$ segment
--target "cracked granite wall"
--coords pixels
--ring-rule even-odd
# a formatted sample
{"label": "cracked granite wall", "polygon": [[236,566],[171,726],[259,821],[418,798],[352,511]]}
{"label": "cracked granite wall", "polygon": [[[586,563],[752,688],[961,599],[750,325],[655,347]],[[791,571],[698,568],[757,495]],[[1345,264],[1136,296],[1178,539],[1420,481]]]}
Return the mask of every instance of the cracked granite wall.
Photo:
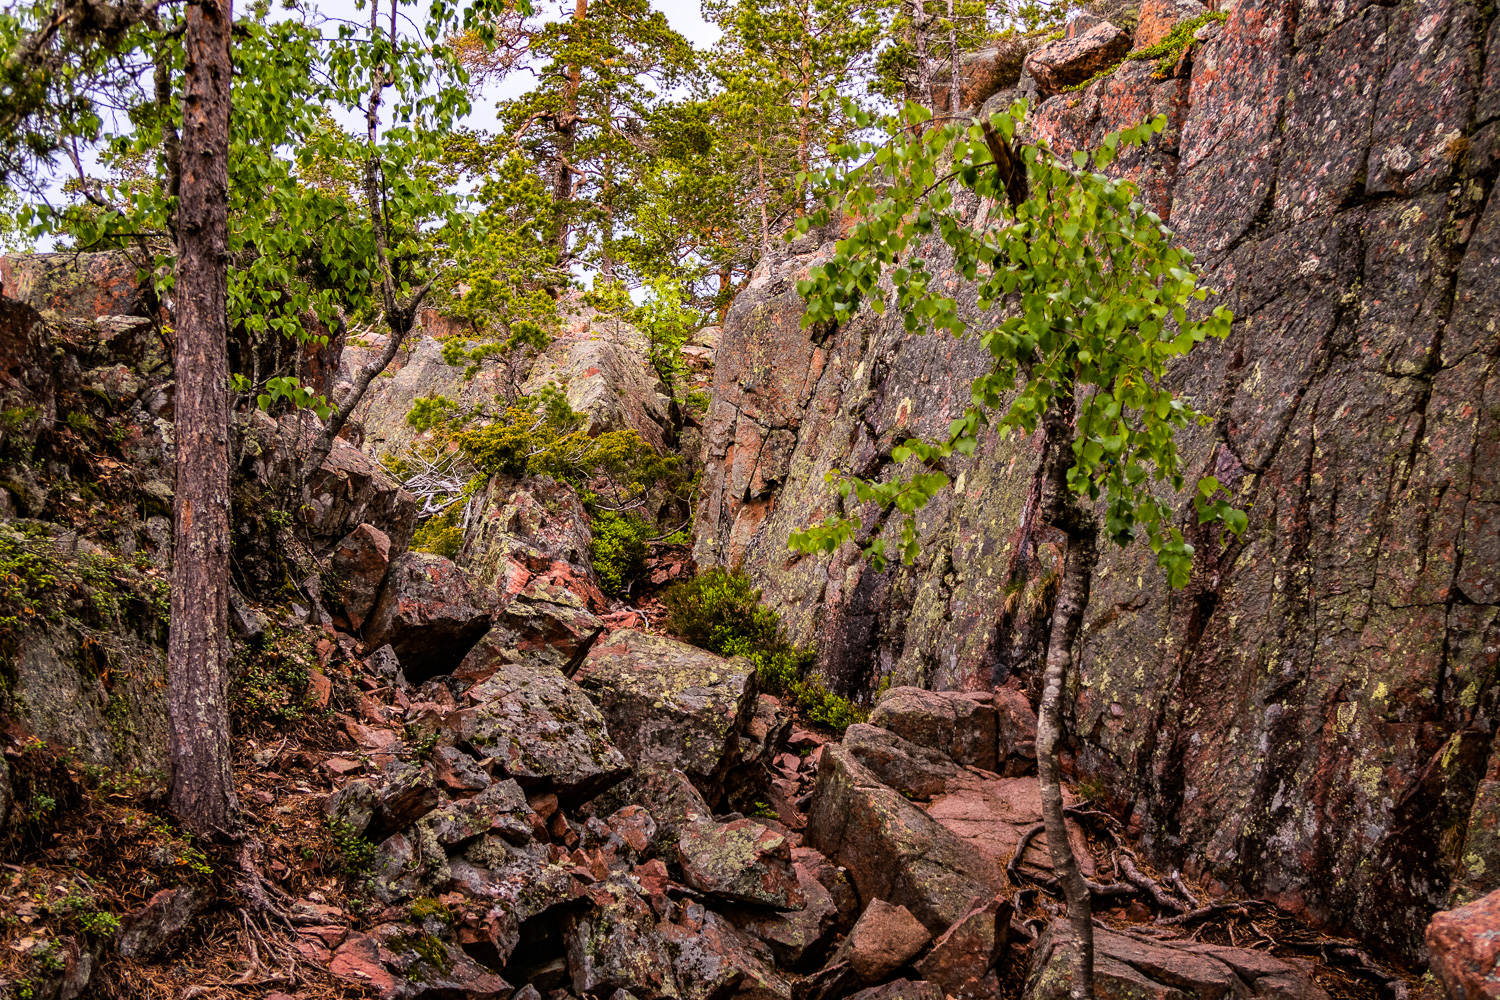
{"label": "cracked granite wall", "polygon": [[[1163,861],[1207,872],[1322,924],[1419,958],[1426,917],[1453,897],[1500,886],[1492,757],[1500,631],[1500,211],[1491,192],[1500,163],[1500,31],[1493,4],[1442,0],[1240,0],[1167,80],[1153,79],[1151,63],[1130,63],[1082,93],[1054,97],[1037,109],[1035,128],[1061,149],[1091,144],[1108,131],[1161,112],[1171,124],[1153,147],[1118,164],[1195,251],[1237,318],[1230,340],[1198,351],[1174,373],[1180,387],[1219,419],[1185,444],[1194,471],[1233,483],[1252,520],[1242,544],[1193,531],[1199,556],[1190,587],[1171,593],[1143,547],[1106,554],[1091,599],[1071,714],[1075,774],[1090,779]],[[892,443],[915,432],[938,436],[967,403],[969,382],[985,365],[977,343],[903,335],[893,323],[865,316],[817,343],[802,328],[794,281],[830,247],[812,235],[764,267],[730,312],[719,351],[696,552],[699,563],[744,566],[801,640],[817,644],[824,676],[843,691],[869,692],[884,678],[952,690],[1034,678],[1056,549],[1032,519],[1037,454],[1032,440],[989,441],[921,517],[922,553],[916,565],[876,573],[847,552],[804,558],[787,549],[788,534],[843,508],[824,478],[830,470],[886,475]]]}

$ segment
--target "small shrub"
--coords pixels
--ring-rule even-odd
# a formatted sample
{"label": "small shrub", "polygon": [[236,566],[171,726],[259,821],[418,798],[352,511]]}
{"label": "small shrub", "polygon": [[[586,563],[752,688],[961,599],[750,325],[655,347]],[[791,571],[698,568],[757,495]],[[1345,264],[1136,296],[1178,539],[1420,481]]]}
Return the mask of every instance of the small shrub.
{"label": "small shrub", "polygon": [[449,559],[455,559],[463,542],[463,530],[457,519],[463,508],[463,504],[452,504],[442,513],[429,518],[421,523],[413,534],[410,548],[415,551],[437,554]]}
{"label": "small shrub", "polygon": [[603,590],[613,596],[623,596],[644,573],[648,551],[646,541],[651,531],[645,524],[627,515],[601,509],[593,519],[591,551],[592,562]]}
{"label": "small shrub", "polygon": [[857,704],[828,690],[819,680],[805,676],[815,657],[815,651],[789,643],[782,634],[778,614],[760,604],[760,593],[744,575],[717,568],[671,587],[664,596],[670,625],[685,641],[725,656],[743,655],[754,663],[762,690],[788,699],[804,711],[809,719],[838,732],[866,719],[868,714]]}

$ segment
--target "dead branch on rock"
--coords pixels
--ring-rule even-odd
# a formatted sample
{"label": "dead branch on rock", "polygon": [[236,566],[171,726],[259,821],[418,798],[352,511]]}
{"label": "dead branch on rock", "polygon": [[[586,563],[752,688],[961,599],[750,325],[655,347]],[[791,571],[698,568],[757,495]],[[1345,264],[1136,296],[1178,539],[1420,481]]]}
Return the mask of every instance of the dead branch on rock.
{"label": "dead branch on rock", "polygon": [[1356,972],[1379,982],[1394,1000],[1409,1000],[1409,991],[1406,983],[1376,961],[1367,953],[1360,948],[1329,942],[1321,950],[1326,961],[1331,956],[1341,959]]}
{"label": "dead branch on rock", "polygon": [[1190,908],[1177,900],[1157,882],[1139,870],[1132,859],[1130,852],[1122,850],[1116,853],[1116,863],[1120,868],[1126,881],[1146,892],[1160,907],[1179,913],[1187,912]]}
{"label": "dead branch on rock", "polygon": [[1160,918],[1154,923],[1166,926],[1181,925],[1220,913],[1234,911],[1243,911],[1246,906],[1256,905],[1257,901],[1251,900],[1209,904],[1174,917],[1166,918]]}
{"label": "dead branch on rock", "polygon": [[1190,908],[1194,909],[1198,908],[1200,904],[1195,896],[1188,888],[1179,871],[1174,870],[1171,875],[1171,882],[1178,892],[1187,902]]}
{"label": "dead branch on rock", "polygon": [[1024,832],[1019,841],[1012,858],[1007,866],[1007,876],[1013,885],[1020,885],[1019,876],[1019,867],[1031,840],[1038,834],[1045,830],[1045,824],[1039,823]]}

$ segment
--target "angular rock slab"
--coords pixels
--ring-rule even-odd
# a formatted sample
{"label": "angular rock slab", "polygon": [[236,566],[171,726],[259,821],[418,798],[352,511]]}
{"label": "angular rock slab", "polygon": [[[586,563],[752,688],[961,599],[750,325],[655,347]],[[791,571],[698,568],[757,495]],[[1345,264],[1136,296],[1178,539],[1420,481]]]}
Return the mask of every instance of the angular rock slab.
{"label": "angular rock slab", "polygon": [[916,799],[927,800],[946,791],[950,783],[954,782],[963,771],[947,754],[911,742],[888,730],[875,725],[861,723],[849,726],[844,735],[843,744],[858,762],[871,770],[885,784]]}
{"label": "angular rock slab", "polygon": [[787,912],[768,912],[760,907],[734,907],[725,914],[743,932],[767,945],[772,951],[779,966],[794,971],[804,971],[820,959],[830,943],[839,922],[839,910],[831,894],[803,864],[794,861],[793,868],[806,903],[802,910]]}
{"label": "angular rock slab", "polygon": [[331,568],[342,584],[339,589],[343,599],[343,606],[351,627],[356,630],[360,629],[376,602],[389,566],[391,545],[390,537],[371,524],[363,523],[337,543],[329,560]]}
{"label": "angular rock slab", "polygon": [[772,957],[765,947],[747,937],[722,917],[694,902],[686,907],[677,922],[662,923],[657,931],[671,955],[681,1000],[714,1000],[721,997],[733,997],[737,1000],[791,1000],[791,986],[775,969]]}
{"label": "angular rock slab", "polygon": [[1108,21],[1097,24],[1079,37],[1059,39],[1041,46],[1026,58],[1024,66],[1036,81],[1041,96],[1050,96],[1089,79],[1126,55],[1130,48],[1130,36]]}
{"label": "angular rock slab", "polygon": [[1500,996],[1500,890],[1460,908],[1435,914],[1427,928],[1426,939],[1430,957],[1430,969],[1442,984],[1449,1000],[1490,1000]]}
{"label": "angular rock slab", "polygon": [[867,907],[831,960],[831,965],[847,964],[863,983],[877,983],[914,958],[932,939],[924,925],[906,908],[875,899]]}
{"label": "angular rock slab", "polygon": [[[936,796],[926,807],[927,813],[953,835],[998,865],[1008,865],[1024,832],[1042,822],[1040,791],[1036,777],[992,778],[964,772],[952,779],[945,793]],[[1034,875],[1051,876],[1051,862],[1043,833],[1037,833],[1030,841],[1021,869]],[[1074,852],[1085,875],[1093,877],[1094,865],[1081,829],[1069,819],[1067,825]],[[1077,798],[1064,788],[1064,805],[1073,805]]]}
{"label": "angular rock slab", "polygon": [[657,931],[657,915],[623,876],[589,887],[588,897],[594,905],[586,911],[566,915],[563,932],[575,992],[579,995],[607,995],[616,989],[626,989],[643,1000],[679,996],[671,955]]}
{"label": "angular rock slab", "polygon": [[936,940],[917,968],[924,979],[938,985],[944,994],[969,1000],[986,1000],[998,996],[998,983],[993,972],[1002,957],[1009,932],[1009,925],[1014,909],[1009,900],[999,896],[973,909]]}
{"label": "angular rock slab", "polygon": [[513,989],[503,978],[482,968],[461,949],[411,926],[386,924],[375,928],[370,934],[351,934],[333,955],[328,971],[336,977],[372,990],[384,1000],[447,1000],[452,997],[467,1000],[506,1000]]}
{"label": "angular rock slab", "polygon": [[687,884],[698,890],[730,901],[768,906],[780,910],[801,910],[807,905],[791,861],[790,847],[785,837],[752,820],[742,819],[722,823],[700,816],[680,828],[677,850]]}
{"label": "angular rock slab", "polygon": [[630,776],[630,764],[611,739],[603,716],[577,685],[553,668],[536,662],[530,665],[502,663],[488,679],[470,690],[469,697],[477,702],[471,721],[458,732],[484,756],[501,760],[512,777],[528,790],[553,791],[566,803],[586,801]]}
{"label": "angular rock slab", "polygon": [[713,805],[722,795],[722,779],[739,754],[739,733],[745,730],[756,709],[757,685],[753,665],[744,658],[726,659],[668,637],[650,635],[631,629],[621,629],[595,643],[577,676],[580,684],[596,699],[613,735],[633,766],[648,764],[682,770]]}
{"label": "angular rock slab", "polygon": [[381,593],[366,623],[365,647],[372,650],[390,644],[400,661],[408,682],[416,686],[435,676],[451,673],[491,625],[489,612],[475,602],[467,576],[448,559],[431,553],[407,552],[392,560]]}
{"label": "angular rock slab", "polygon": [[[1153,940],[1095,926],[1095,992],[1098,1000],[1219,1000],[1226,997],[1254,997],[1263,1000],[1328,1000],[1328,996],[1303,969],[1260,951],[1191,942]],[[1054,921],[1038,940],[1028,981],[1027,995],[1039,1000],[1061,1000],[1068,995],[1072,958],[1070,932],[1065,921]]]}
{"label": "angular rock slab", "polygon": [[1007,884],[1002,862],[965,843],[932,817],[882,782],[868,769],[857,763],[846,747],[830,744],[823,749],[804,840],[810,846],[846,867],[862,900],[878,899],[906,907],[933,934],[940,934],[970,911],[973,900],[995,897]]}
{"label": "angular rock slab", "polygon": [[910,742],[945,754],[958,764],[972,765],[988,771],[997,771],[998,716],[988,694],[931,691],[915,687],[898,687],[887,690],[870,714],[869,724],[883,728]]}
{"label": "angular rock slab", "polygon": [[902,978],[879,986],[866,989],[854,994],[851,1000],[943,1000],[944,996],[942,990],[929,981],[914,981]]}

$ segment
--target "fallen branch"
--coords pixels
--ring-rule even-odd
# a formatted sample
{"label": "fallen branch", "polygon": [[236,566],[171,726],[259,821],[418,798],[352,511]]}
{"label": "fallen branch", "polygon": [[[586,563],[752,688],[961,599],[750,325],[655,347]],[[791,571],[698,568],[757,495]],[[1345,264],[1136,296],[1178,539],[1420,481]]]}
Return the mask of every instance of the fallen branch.
{"label": "fallen branch", "polygon": [[1356,971],[1378,981],[1391,995],[1394,1000],[1409,1000],[1409,991],[1405,982],[1374,960],[1364,951],[1355,947],[1337,946],[1330,949],[1324,948],[1325,957],[1330,953],[1354,965]]}
{"label": "fallen branch", "polygon": [[1019,885],[1019,867],[1032,838],[1045,830],[1045,824],[1039,823],[1024,832],[1019,841],[1012,858],[1007,867],[1007,876],[1013,885]]}
{"label": "fallen branch", "polygon": [[1149,894],[1159,907],[1181,913],[1188,911],[1190,907],[1185,906],[1164,889],[1161,885],[1138,869],[1128,852],[1117,852],[1116,859],[1126,881]]}
{"label": "fallen branch", "polygon": [[1158,925],[1170,926],[1183,924],[1219,913],[1223,912],[1243,910],[1246,906],[1253,905],[1255,901],[1238,901],[1234,902],[1210,904],[1171,918],[1160,918],[1154,922]]}
{"label": "fallen branch", "polygon": [[1171,882],[1178,892],[1188,903],[1190,908],[1196,909],[1201,905],[1194,895],[1188,888],[1179,871],[1173,870],[1171,877]]}

